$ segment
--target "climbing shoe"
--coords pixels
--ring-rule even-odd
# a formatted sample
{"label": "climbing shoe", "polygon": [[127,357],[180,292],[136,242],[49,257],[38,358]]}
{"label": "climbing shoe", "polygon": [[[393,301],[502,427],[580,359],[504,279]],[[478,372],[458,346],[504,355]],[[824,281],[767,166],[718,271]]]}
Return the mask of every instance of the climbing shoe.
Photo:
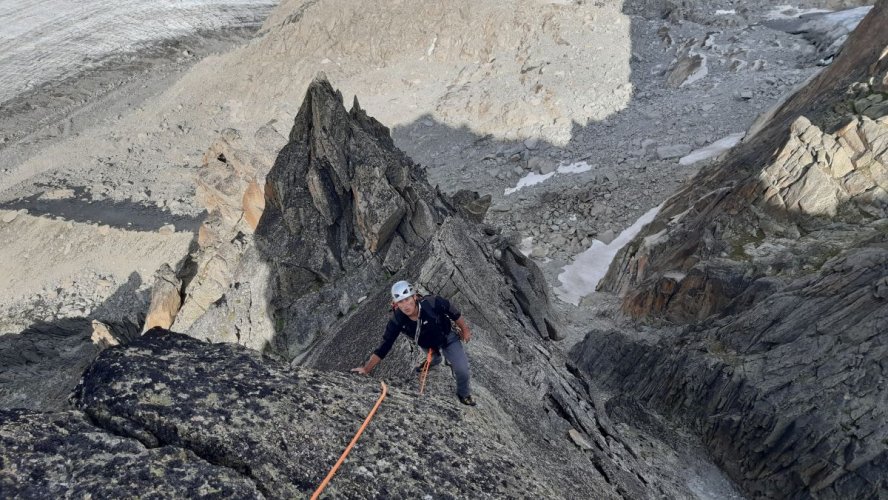
{"label": "climbing shoe", "polygon": [[469,406],[476,406],[477,404],[474,400],[471,395],[469,395],[464,397],[460,396],[459,397],[459,401],[463,404]]}

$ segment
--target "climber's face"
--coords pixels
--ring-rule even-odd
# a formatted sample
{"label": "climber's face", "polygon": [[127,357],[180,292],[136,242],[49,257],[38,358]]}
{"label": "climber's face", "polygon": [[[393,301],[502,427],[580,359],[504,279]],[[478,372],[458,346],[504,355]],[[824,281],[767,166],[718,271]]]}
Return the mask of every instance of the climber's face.
{"label": "climber's face", "polygon": [[396,307],[403,313],[408,316],[413,316],[417,309],[416,298],[415,296],[411,296],[395,303]]}

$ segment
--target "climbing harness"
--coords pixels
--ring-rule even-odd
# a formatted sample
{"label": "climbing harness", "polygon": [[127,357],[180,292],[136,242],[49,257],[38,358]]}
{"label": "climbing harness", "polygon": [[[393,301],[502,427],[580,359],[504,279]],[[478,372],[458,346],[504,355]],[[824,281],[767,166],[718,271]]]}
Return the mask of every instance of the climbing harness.
{"label": "climbing harness", "polygon": [[387,392],[387,385],[381,380],[381,387],[382,391],[380,396],[349,444],[333,467],[312,495],[310,500],[317,500],[332,478],[344,461],[373,417],[375,413],[386,396]]}

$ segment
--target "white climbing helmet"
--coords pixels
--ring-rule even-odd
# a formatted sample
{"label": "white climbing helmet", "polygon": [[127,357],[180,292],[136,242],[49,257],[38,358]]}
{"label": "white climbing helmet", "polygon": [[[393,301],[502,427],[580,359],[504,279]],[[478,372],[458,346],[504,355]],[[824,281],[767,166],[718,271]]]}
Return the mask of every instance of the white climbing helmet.
{"label": "white climbing helmet", "polygon": [[397,282],[392,286],[391,291],[392,298],[394,302],[398,302],[414,295],[415,293],[414,289],[408,281],[402,281]]}

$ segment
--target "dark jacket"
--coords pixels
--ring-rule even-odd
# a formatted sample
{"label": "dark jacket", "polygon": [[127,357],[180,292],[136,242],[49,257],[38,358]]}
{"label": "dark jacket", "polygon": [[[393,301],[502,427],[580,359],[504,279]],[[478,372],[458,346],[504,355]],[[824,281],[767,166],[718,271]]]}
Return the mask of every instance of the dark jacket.
{"label": "dark jacket", "polygon": [[451,330],[451,322],[460,318],[461,314],[459,310],[447,300],[438,296],[431,295],[420,298],[420,328],[417,342],[417,322],[410,319],[407,315],[396,309],[386,328],[383,342],[373,353],[383,359],[388,353],[400,334],[408,336],[412,342],[416,342],[424,350],[431,348],[440,348],[445,344],[446,338]]}

